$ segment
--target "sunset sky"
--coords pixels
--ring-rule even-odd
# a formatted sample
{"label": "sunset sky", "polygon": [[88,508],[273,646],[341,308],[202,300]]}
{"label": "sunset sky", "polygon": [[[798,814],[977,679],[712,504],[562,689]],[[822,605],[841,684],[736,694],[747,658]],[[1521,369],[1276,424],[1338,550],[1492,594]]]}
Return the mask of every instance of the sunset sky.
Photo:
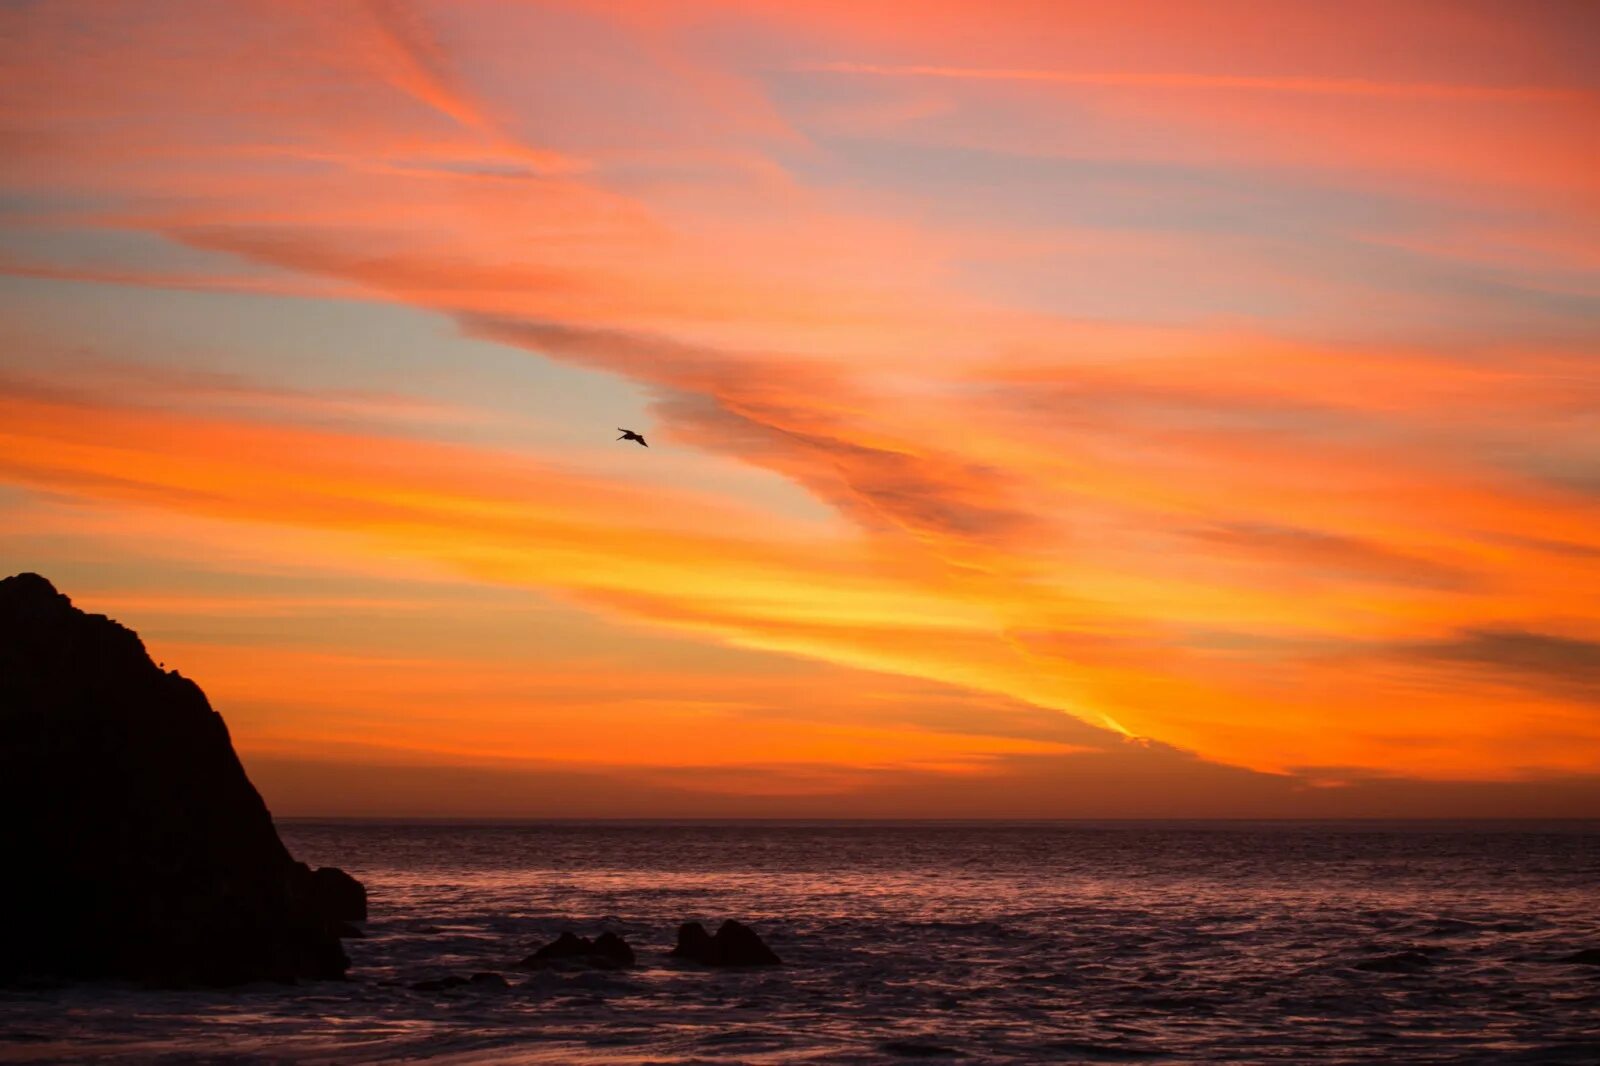
{"label": "sunset sky", "polygon": [[[210,695],[269,805],[279,814],[1074,816],[1346,814],[1600,814],[1600,40],[1594,5],[1577,2],[581,2],[51,2],[0,6],[0,566],[43,573],[83,608],[117,617]],[[641,430],[651,448],[616,442],[616,426]]]}

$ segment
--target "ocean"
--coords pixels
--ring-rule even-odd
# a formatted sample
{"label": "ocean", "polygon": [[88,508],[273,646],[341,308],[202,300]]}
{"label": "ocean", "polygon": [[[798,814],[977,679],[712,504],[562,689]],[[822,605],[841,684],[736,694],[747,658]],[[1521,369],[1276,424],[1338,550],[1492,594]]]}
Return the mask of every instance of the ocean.
{"label": "ocean", "polygon": [[[522,823],[286,821],[279,829],[297,859],[344,867],[367,883],[372,904],[366,939],[348,941],[352,980],[195,993],[100,986],[0,990],[0,1062],[798,1063],[963,1062],[1600,1063],[1600,967],[1560,961],[1600,943],[1600,822]],[[733,917],[753,926],[786,961],[777,969],[709,970],[666,957],[679,922]],[[516,960],[563,930],[621,933],[639,954],[631,971],[519,972]],[[414,991],[417,981],[487,971],[504,975],[511,986]]]}

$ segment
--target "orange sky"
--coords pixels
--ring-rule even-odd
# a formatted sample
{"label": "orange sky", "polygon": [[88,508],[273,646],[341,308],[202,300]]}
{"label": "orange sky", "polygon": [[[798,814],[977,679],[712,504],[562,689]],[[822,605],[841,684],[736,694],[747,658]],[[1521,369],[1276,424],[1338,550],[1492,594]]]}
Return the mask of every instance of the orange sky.
{"label": "orange sky", "polygon": [[[0,11],[0,564],[45,573],[82,606],[116,616],[206,689],[278,813],[1012,815],[1600,813],[1600,118],[1600,55],[1583,5],[1504,3],[927,3],[640,2],[62,3]],[[644,430],[650,451],[614,442],[613,425]]]}

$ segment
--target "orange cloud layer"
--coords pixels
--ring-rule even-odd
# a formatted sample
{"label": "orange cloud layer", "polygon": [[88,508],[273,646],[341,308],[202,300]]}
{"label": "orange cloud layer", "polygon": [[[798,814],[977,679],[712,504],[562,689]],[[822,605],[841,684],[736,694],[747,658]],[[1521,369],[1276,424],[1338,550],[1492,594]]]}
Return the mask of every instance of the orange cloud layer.
{"label": "orange cloud layer", "polygon": [[[1600,770],[1600,565],[1594,257],[1586,254],[1599,184],[1580,136],[1600,110],[1592,73],[1566,56],[1562,13],[1441,5],[1365,7],[1352,18],[1274,4],[1008,5],[799,5],[728,2],[662,6],[504,5],[476,13],[395,3],[202,5],[175,17],[68,4],[8,11],[0,51],[11,85],[0,110],[13,142],[0,182],[36,212],[1,262],[37,282],[258,291],[282,300],[348,298],[444,317],[466,337],[627,382],[650,400],[651,465],[608,468],[443,439],[474,412],[407,399],[403,381],[340,394],[33,359],[24,334],[0,390],[0,480],[31,495],[176,522],[230,527],[262,544],[291,529],[331,568],[383,560],[556,595],[659,630],[962,688],[1055,711],[1242,767],[1489,778]],[[768,722],[705,757],[730,766],[776,750],[815,765],[943,767],[1057,750],[1038,738],[995,746],[976,707],[969,728],[908,736],[877,723]],[[557,706],[533,687],[481,697],[474,742],[456,743],[417,701],[394,700],[393,746],[459,757],[587,758]],[[298,695],[382,703],[360,686],[383,666],[328,650],[251,734],[263,744],[357,744],[365,720],[322,734],[291,709]],[[706,485],[673,481],[671,453],[693,449],[800,488],[841,520],[811,524]],[[649,759],[682,760],[652,725],[698,714],[688,697],[618,717]],[[219,263],[217,274],[81,250],[128,230],[158,238],[176,261]],[[268,699],[244,660],[190,648],[245,703]],[[548,727],[535,741],[510,712],[521,699]]]}
{"label": "orange cloud layer", "polygon": [[[0,468],[8,480],[38,489],[256,524],[279,524],[350,534],[383,553],[417,557],[489,580],[565,590],[602,607],[744,644],[995,692],[1266,770],[1321,763],[1447,775],[1503,773],[1508,747],[1531,765],[1584,770],[1592,753],[1519,732],[1533,715],[1590,736],[1591,718],[1559,684],[1509,700],[1500,687],[1528,664],[1463,664],[1444,651],[1460,628],[1515,625],[1529,589],[1554,601],[1557,589],[1539,580],[1543,552],[1503,550],[1497,571],[1398,555],[1358,542],[1287,530],[1197,531],[1161,577],[1085,545],[1072,563],[1024,535],[950,523],[966,504],[942,498],[949,513],[910,529],[916,543],[948,548],[940,554],[874,555],[848,543],[790,542],[758,520],[692,497],[680,500],[531,467],[514,457],[409,441],[333,434],[269,422],[227,422],[84,399],[41,399],[15,390],[5,399]],[[959,563],[970,540],[1021,565],[1042,549],[1047,557],[1018,571]],[[1263,583],[1263,558],[1286,558],[1283,583]],[[1565,593],[1575,604],[1597,591],[1569,581]],[[873,535],[897,541],[908,528],[890,523]],[[1241,548],[1254,562],[1242,574],[1228,562]],[[1308,579],[1321,595],[1308,603],[1293,590]],[[1399,721],[1384,703],[1401,699],[1409,713]],[[937,493],[919,478],[906,491]]]}

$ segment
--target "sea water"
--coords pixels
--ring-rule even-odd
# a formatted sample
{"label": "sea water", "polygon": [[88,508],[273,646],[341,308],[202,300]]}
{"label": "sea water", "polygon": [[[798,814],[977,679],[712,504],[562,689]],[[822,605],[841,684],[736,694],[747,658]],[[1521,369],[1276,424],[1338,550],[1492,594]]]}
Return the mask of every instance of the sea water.
{"label": "sea water", "polygon": [[[0,991],[0,1061],[601,1063],[1102,1062],[1413,1062],[1600,1063],[1600,968],[1560,961],[1600,942],[1600,822],[1322,823],[422,823],[287,821],[280,832],[298,859],[344,867],[367,883],[372,904],[366,939],[347,941],[352,979],[212,992],[157,991],[117,985]],[[679,922],[734,918],[753,926],[785,960],[777,969],[711,970],[667,957]],[[517,960],[566,929],[585,935],[614,930],[634,945],[639,965],[627,971],[521,972]],[[488,971],[505,975],[511,986],[414,991],[419,980]]]}

